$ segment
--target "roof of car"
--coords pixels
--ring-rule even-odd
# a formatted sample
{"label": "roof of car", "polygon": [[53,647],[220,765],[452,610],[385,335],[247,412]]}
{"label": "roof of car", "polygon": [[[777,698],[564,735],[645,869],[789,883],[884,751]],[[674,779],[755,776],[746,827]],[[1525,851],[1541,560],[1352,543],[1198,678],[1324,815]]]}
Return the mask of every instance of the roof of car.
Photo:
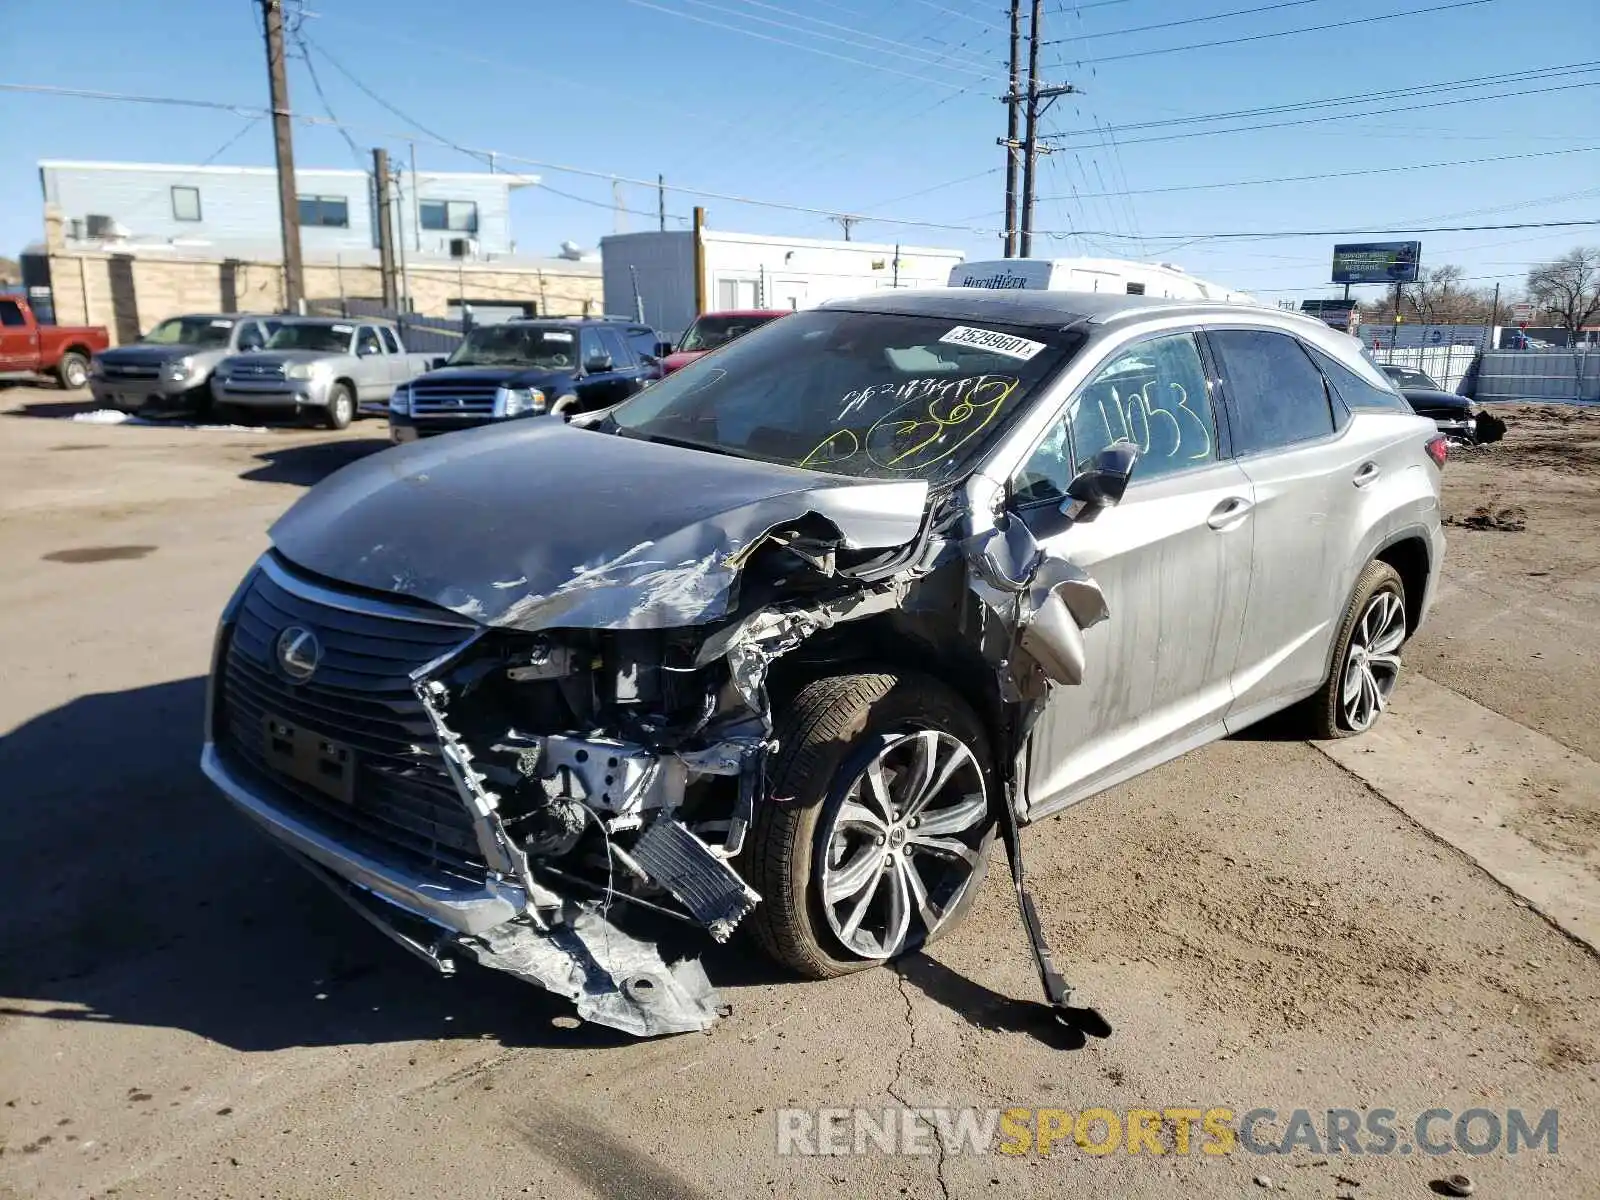
{"label": "roof of car", "polygon": [[1295,317],[1319,325],[1315,320],[1275,308],[1224,301],[1199,301],[1108,293],[1091,293],[1036,289],[1023,290],[949,287],[923,290],[881,291],[864,296],[828,301],[819,307],[931,316],[949,319],[984,319],[1026,325],[1052,325],[1103,324],[1117,318],[1137,314],[1159,315],[1189,311],[1199,316],[1238,316],[1241,310],[1282,318]]}
{"label": "roof of car", "polygon": [[359,316],[343,317],[337,316],[285,315],[281,314],[272,318],[287,324],[318,325],[346,325],[353,326],[362,324],[395,327],[395,322],[384,318]]}
{"label": "roof of car", "polygon": [[631,319],[620,319],[613,317],[588,317],[569,316],[565,317],[524,317],[514,318],[502,323],[511,325],[556,327],[563,326],[598,326],[611,328],[630,327],[648,330],[648,324]]}
{"label": "roof of car", "polygon": [[736,309],[734,310],[718,310],[701,313],[699,317],[724,318],[774,318],[788,314],[790,310],[784,309]]}

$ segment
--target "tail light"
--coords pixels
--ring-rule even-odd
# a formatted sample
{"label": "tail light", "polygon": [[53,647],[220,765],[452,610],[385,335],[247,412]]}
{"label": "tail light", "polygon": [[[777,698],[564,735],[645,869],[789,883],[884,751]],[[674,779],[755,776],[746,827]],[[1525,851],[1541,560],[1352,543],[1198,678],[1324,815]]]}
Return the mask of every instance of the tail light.
{"label": "tail light", "polygon": [[1429,456],[1439,468],[1443,468],[1448,458],[1449,443],[1447,437],[1441,434],[1430,438],[1425,446],[1426,451]]}

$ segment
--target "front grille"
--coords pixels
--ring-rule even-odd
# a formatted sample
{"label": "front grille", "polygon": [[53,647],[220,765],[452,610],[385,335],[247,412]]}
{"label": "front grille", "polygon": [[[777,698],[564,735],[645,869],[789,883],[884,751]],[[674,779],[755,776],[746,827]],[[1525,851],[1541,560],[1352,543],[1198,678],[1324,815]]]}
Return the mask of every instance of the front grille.
{"label": "front grille", "polygon": [[[230,628],[217,682],[216,743],[231,765],[268,784],[272,799],[337,838],[387,858],[481,880],[486,869],[470,818],[446,772],[432,727],[412,689],[409,674],[465,641],[468,628],[408,619],[401,610],[349,611],[298,592],[291,576],[280,582],[259,571]],[[270,749],[269,721],[276,730],[287,725],[341,745],[352,758],[353,786],[348,795],[334,796],[288,771]],[[322,658],[310,681],[291,683],[276,664],[278,636],[292,625],[311,630],[322,644]]]}
{"label": "front grille", "polygon": [[102,373],[107,377],[122,380],[157,380],[161,372],[159,366],[149,365],[132,365],[109,363],[102,363]]}
{"label": "front grille", "polygon": [[413,416],[477,418],[492,415],[498,385],[442,380],[430,382],[419,378],[412,383],[412,412]]}
{"label": "front grille", "polygon": [[245,381],[284,380],[286,376],[286,367],[280,363],[258,363],[244,361],[234,363],[228,374],[231,379]]}

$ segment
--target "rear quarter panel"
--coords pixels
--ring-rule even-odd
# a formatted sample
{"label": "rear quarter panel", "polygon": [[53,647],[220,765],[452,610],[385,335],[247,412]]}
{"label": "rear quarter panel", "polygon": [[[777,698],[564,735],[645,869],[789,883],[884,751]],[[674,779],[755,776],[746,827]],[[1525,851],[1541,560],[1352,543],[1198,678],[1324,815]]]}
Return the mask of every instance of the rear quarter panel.
{"label": "rear quarter panel", "polygon": [[38,325],[39,343],[39,369],[46,370],[54,368],[67,351],[75,349],[91,355],[109,348],[109,335],[104,327]]}

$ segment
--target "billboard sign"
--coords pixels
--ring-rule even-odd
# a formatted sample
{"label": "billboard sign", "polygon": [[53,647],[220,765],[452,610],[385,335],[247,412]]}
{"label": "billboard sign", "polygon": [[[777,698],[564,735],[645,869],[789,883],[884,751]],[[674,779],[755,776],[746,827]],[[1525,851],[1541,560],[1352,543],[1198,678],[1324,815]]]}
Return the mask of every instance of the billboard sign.
{"label": "billboard sign", "polygon": [[1381,283],[1407,283],[1416,281],[1420,262],[1421,242],[1342,244],[1334,246],[1332,282],[1339,284]]}

